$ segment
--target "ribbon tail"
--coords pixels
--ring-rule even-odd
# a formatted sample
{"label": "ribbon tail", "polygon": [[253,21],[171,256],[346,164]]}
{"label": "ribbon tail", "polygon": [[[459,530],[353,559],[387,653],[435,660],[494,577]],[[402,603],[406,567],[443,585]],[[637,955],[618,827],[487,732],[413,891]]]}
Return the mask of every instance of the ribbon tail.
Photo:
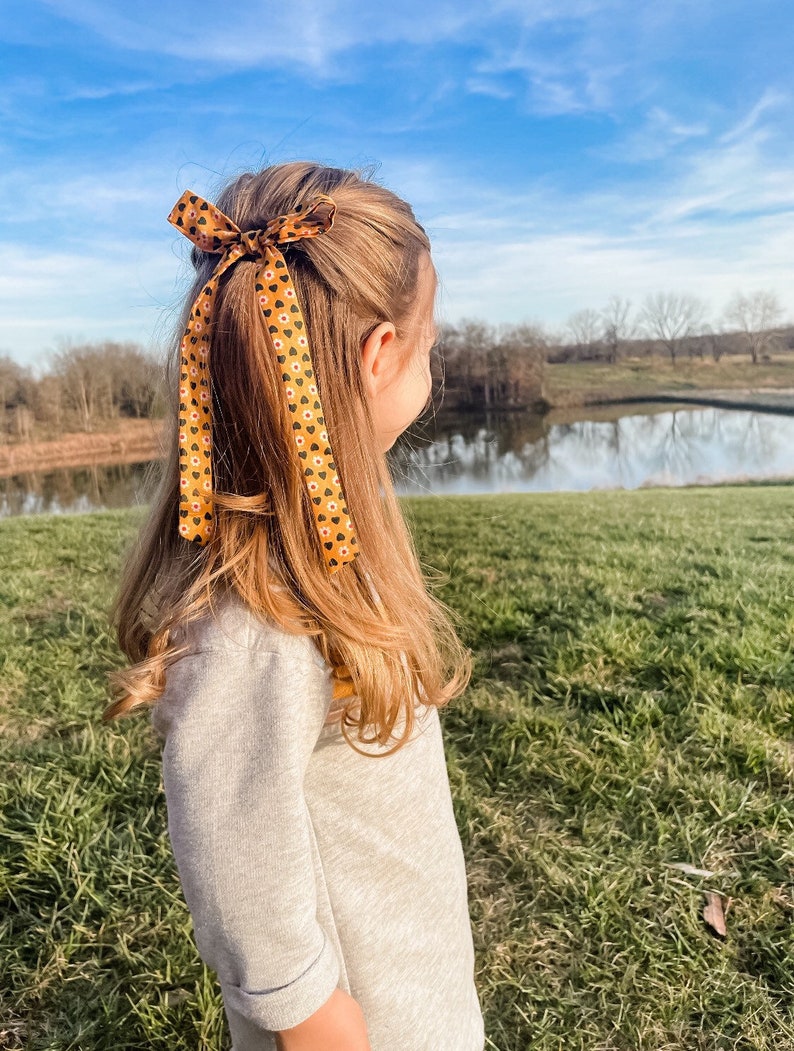
{"label": "ribbon tail", "polygon": [[[179,404],[179,532],[184,538],[203,546],[213,534],[213,485],[211,452],[212,432],[209,375],[209,340],[204,333],[209,324],[207,311],[195,315],[200,303],[197,299],[181,342]],[[204,294],[213,294],[212,282],[204,288]]]}
{"label": "ribbon tail", "polygon": [[212,405],[210,375],[210,355],[213,308],[220,278],[224,272],[245,253],[241,245],[233,245],[223,255],[207,283],[193,303],[181,344],[179,424],[180,476],[179,530],[183,537],[203,547],[215,533],[213,490],[214,484],[212,460]]}
{"label": "ribbon tail", "polygon": [[357,541],[334,459],[320,397],[305,322],[285,259],[277,247],[271,245],[256,280],[256,294],[281,372],[299,465],[307,492],[326,567],[330,574],[356,559],[359,551]]}

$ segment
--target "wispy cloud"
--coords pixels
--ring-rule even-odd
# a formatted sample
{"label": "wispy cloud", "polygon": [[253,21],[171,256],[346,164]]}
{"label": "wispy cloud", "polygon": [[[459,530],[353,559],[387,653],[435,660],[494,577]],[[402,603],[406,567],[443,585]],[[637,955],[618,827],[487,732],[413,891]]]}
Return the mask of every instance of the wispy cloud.
{"label": "wispy cloud", "polygon": [[533,112],[547,117],[593,113],[613,114],[649,100],[659,76],[664,76],[663,65],[672,47],[670,38],[681,34],[680,8],[687,6],[676,0],[650,10],[619,0],[567,1],[569,2],[501,5],[515,20],[513,32],[486,37],[470,83],[475,91],[507,92],[517,76],[524,104]]}
{"label": "wispy cloud", "polygon": [[464,85],[467,92],[476,95],[483,95],[504,101],[513,97],[514,92],[504,84],[492,79],[488,79],[487,76],[473,76],[466,79]]}
{"label": "wispy cloud", "polygon": [[597,152],[603,157],[626,164],[642,163],[665,158],[682,146],[709,136],[710,128],[707,120],[676,116],[661,106],[655,105],[649,111],[640,124],[608,145],[599,147]]}
{"label": "wispy cloud", "polygon": [[151,80],[138,80],[130,82],[117,81],[113,83],[100,86],[82,86],[66,92],[61,100],[65,102],[80,101],[94,101],[126,96],[132,96],[162,88],[162,83]]}
{"label": "wispy cloud", "polygon": [[36,225],[48,231],[43,240],[55,243],[62,240],[91,242],[105,231],[116,233],[118,252],[127,240],[135,241],[148,225],[149,217],[161,211],[173,184],[172,174],[153,167],[136,166],[134,179],[122,165],[108,165],[107,170],[90,172],[66,166],[56,171],[28,171],[18,168],[0,170],[0,200],[14,200],[14,208],[3,217],[9,236],[23,236]]}
{"label": "wispy cloud", "polygon": [[436,252],[442,276],[442,307],[446,318],[479,317],[493,322],[534,320],[558,330],[571,313],[586,306],[600,309],[615,292],[638,304],[650,292],[673,289],[695,293],[707,302],[712,316],[717,318],[734,289],[752,290],[769,287],[778,293],[791,318],[794,314],[790,285],[794,230],[769,219],[738,228],[727,224],[708,228],[706,240],[693,227],[685,238],[623,237],[607,232],[580,235],[553,233],[504,240],[487,257],[487,267],[473,269],[466,261],[483,253],[482,241],[471,239],[440,245]]}
{"label": "wispy cloud", "polygon": [[[0,246],[0,265],[7,276],[0,290],[0,309],[7,321],[3,329],[0,353],[10,353],[21,360],[38,363],[56,348],[61,340],[89,341],[109,339],[134,340],[148,346],[154,339],[166,337],[174,316],[174,282],[175,262],[166,245],[130,246],[126,252],[120,254],[116,242],[94,240],[81,251],[32,246],[27,255],[21,258],[15,247]],[[171,288],[171,299],[166,298],[163,291]]]}
{"label": "wispy cloud", "polygon": [[618,64],[596,66],[590,63],[572,47],[568,56],[550,56],[539,53],[540,48],[520,44],[496,49],[476,64],[476,75],[469,79],[470,90],[499,97],[520,96],[533,112],[546,116],[577,114],[609,109],[612,102],[614,86],[624,69]]}
{"label": "wispy cloud", "polygon": [[774,88],[767,88],[758,101],[750,110],[750,111],[720,137],[720,141],[727,144],[741,140],[757,127],[762,119],[770,110],[774,111],[786,106],[790,106],[790,95]]}
{"label": "wispy cloud", "polygon": [[210,26],[188,0],[174,0],[167,4],[145,3],[132,10],[98,0],[40,0],[62,18],[80,25],[119,50],[143,52],[185,60],[199,67],[252,68],[265,62],[270,66],[307,69],[320,76],[337,77],[344,71],[333,61],[339,55],[359,45],[382,42],[425,44],[442,39],[454,39],[466,26],[481,19],[475,10],[451,3],[439,3],[430,8],[420,0],[408,0],[396,7],[386,9],[337,0],[295,0],[289,5],[275,5],[259,0],[237,8],[233,17],[212,17]]}
{"label": "wispy cloud", "polygon": [[[440,189],[437,201],[424,200],[443,284],[443,304],[447,317],[488,316],[495,320],[539,319],[558,326],[577,308],[602,305],[615,292],[638,301],[651,292],[668,289],[688,290],[706,299],[716,318],[733,290],[770,288],[778,293],[790,316],[794,316],[794,150],[786,146],[787,136],[765,123],[773,117],[773,108],[752,106],[753,122],[741,115],[733,124],[741,133],[728,136],[708,134],[705,127],[682,126],[674,135],[687,145],[687,154],[675,169],[636,184],[630,193],[623,184],[573,195],[542,180],[524,187],[520,199],[506,196],[493,187],[458,186],[458,195],[447,196],[450,188],[427,172],[417,172],[411,188],[428,197],[432,186]],[[464,208],[449,207],[455,200],[465,202]],[[672,118],[664,124],[673,130],[678,126]]]}
{"label": "wispy cloud", "polygon": [[755,217],[770,213],[779,215],[794,209],[794,148],[786,132],[778,126],[761,124],[761,116],[772,107],[764,102],[765,95],[762,102],[753,107],[748,116],[739,120],[730,132],[692,152],[687,157],[667,199],[654,214],[655,223],[663,223],[710,214],[718,214],[724,217]]}

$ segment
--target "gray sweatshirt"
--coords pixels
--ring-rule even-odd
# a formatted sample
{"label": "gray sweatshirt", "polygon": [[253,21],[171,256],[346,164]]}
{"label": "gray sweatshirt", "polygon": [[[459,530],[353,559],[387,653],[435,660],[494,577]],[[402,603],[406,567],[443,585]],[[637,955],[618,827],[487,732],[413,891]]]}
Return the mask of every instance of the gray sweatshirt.
{"label": "gray sweatshirt", "polygon": [[391,757],[358,756],[345,742],[333,713],[331,671],[310,640],[261,623],[236,597],[186,629],[191,651],[168,668],[166,690],[153,711],[152,722],[163,738],[163,776],[171,841],[201,958],[218,973],[235,1051],[273,1051],[275,1031],[295,1026],[321,1007],[338,985],[361,1003],[373,1051],[483,1051],[483,1021],[473,977],[474,958],[463,853],[453,811],[438,710],[421,706],[412,740]]}

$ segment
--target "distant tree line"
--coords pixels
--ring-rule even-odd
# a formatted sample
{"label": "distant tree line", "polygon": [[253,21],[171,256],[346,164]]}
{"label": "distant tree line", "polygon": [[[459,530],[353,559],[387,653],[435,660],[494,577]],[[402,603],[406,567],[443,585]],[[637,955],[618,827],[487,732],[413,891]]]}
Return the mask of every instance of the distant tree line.
{"label": "distant tree line", "polygon": [[782,307],[774,292],[762,291],[747,294],[735,293],[716,322],[709,324],[707,303],[692,294],[670,292],[648,295],[637,309],[624,297],[613,295],[601,310],[583,309],[570,316],[564,332],[556,335],[532,324],[490,326],[474,319],[443,328],[435,378],[444,380],[444,409],[506,409],[541,406],[545,403],[544,377],[546,364],[601,360],[615,365],[622,357],[665,356],[675,366],[683,357],[719,360],[726,354],[747,354],[756,365],[775,351],[794,349],[794,329],[781,327]]}
{"label": "distant tree line", "polygon": [[683,356],[703,358],[707,356],[718,362],[726,354],[748,354],[755,365],[774,352],[794,348],[794,331],[780,324],[783,310],[776,293],[769,291],[758,291],[747,294],[736,292],[716,320],[709,323],[707,303],[691,293],[666,292],[648,295],[636,310],[629,300],[616,295],[600,310],[582,309],[569,316],[563,335],[557,339],[550,361],[606,360],[614,365],[622,355],[645,356],[661,352],[675,365]]}
{"label": "distant tree line", "polygon": [[[583,309],[571,315],[562,333],[549,333],[538,324],[490,325],[475,319],[444,326],[432,366],[437,390],[443,390],[442,410],[541,408],[545,402],[544,378],[547,364],[584,361],[618,362],[622,358],[662,355],[675,365],[684,357],[719,360],[725,355],[747,354],[757,364],[775,352],[794,349],[794,329],[781,327],[782,307],[774,292],[760,291],[734,294],[715,323],[708,323],[705,301],[689,293],[666,292],[649,295],[636,309],[626,297],[612,296],[601,310]],[[167,398],[162,386],[162,368],[158,356],[133,343],[105,342],[66,346],[51,358],[47,371],[39,376],[7,356],[0,356],[0,440],[23,441],[52,436],[61,431],[97,431],[116,419],[160,417],[166,410]]]}
{"label": "distant tree line", "polygon": [[434,380],[442,384],[444,408],[453,410],[482,409],[511,409],[542,405],[544,401],[544,374],[549,351],[548,339],[539,326],[528,324],[492,326],[476,320],[466,320],[457,325],[444,326],[439,344],[439,352],[433,363]]}
{"label": "distant tree line", "polygon": [[[166,410],[167,399],[161,385],[163,372],[159,359],[136,344],[107,342],[69,346],[53,356],[48,371],[36,378],[31,369],[0,355],[0,406],[2,410],[2,438],[19,442],[50,437],[61,431],[96,432],[117,419],[160,417]],[[441,340],[441,355],[433,355],[434,377],[443,393],[444,409],[494,408],[517,408],[542,404],[544,370],[549,348],[541,328],[529,324],[493,327],[478,321],[465,321],[457,326],[445,326]]]}
{"label": "distant tree line", "polygon": [[25,441],[69,431],[93,432],[120,418],[144,418],[160,416],[165,412],[161,380],[161,368],[156,356],[134,343],[106,342],[67,346],[52,356],[48,370],[37,377],[31,368],[22,365],[8,356],[0,356],[0,406],[3,438]]}

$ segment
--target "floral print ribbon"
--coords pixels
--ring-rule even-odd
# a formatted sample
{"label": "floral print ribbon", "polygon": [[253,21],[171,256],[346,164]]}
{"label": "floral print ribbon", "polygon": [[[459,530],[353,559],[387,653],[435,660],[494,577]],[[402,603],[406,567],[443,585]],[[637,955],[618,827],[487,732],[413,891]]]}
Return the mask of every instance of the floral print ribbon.
{"label": "floral print ribbon", "polygon": [[212,407],[209,371],[212,311],[221,275],[240,258],[254,258],[260,262],[255,281],[256,295],[280,366],[298,459],[306,485],[327,569],[331,574],[357,557],[358,548],[329,441],[304,319],[284,256],[278,246],[323,233],[332,226],[335,208],[333,200],[320,194],[308,205],[269,221],[263,229],[242,232],[227,216],[196,194],[186,190],[167,219],[202,251],[222,256],[214,272],[192,306],[181,345],[179,421],[180,482],[179,533],[188,540],[203,546],[213,536]]}

